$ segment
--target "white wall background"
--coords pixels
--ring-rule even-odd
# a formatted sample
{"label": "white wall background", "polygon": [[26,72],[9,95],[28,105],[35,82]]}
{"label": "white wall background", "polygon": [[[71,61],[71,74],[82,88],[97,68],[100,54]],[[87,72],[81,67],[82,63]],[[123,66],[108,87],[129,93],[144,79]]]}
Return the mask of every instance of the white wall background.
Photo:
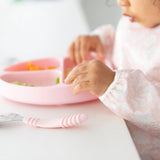
{"label": "white wall background", "polygon": [[[88,21],[90,28],[93,29],[103,24],[110,23],[116,26],[118,21],[121,14],[120,7],[117,6],[117,0],[22,0],[27,2],[36,1],[69,1],[67,2],[74,1],[79,1],[83,9]],[[0,0],[0,5],[4,4],[8,4],[17,0]],[[109,1],[109,4],[112,4],[108,6],[106,2]]]}
{"label": "white wall background", "polygon": [[21,60],[32,59],[46,57],[52,57],[57,53],[61,56],[67,55],[68,48],[71,43],[78,35],[83,34],[88,34],[89,30],[88,24],[85,18],[83,11],[78,3],[58,1],[53,2],[37,2],[33,2],[11,3],[11,5],[7,5],[3,7],[0,7],[0,61],[7,57],[17,57]]}
{"label": "white wall background", "polygon": [[[17,57],[22,60],[52,56],[54,56],[54,52],[59,53],[59,55],[67,55],[66,51],[69,45],[73,39],[80,34],[86,34],[90,31],[101,25],[110,23],[116,26],[119,18],[121,14],[120,8],[116,5],[116,0],[110,0],[112,6],[110,7],[106,5],[105,0],[26,0],[26,5],[19,3],[9,6],[13,0],[0,0],[0,64],[4,62],[6,63],[4,59],[9,58],[12,62]],[[66,1],[67,5],[63,4],[57,5],[52,4],[54,3],[45,3],[45,1],[54,1],[58,2]],[[77,2],[81,5],[69,5],[72,1]],[[43,1],[43,3],[38,3],[38,1]],[[32,5],[31,1],[35,1]],[[3,3],[5,7],[1,7]]]}
{"label": "white wall background", "polygon": [[83,8],[89,24],[90,28],[93,29],[101,25],[109,23],[115,26],[116,26],[121,15],[121,12],[120,7],[118,7],[116,0],[109,0],[109,4],[112,4],[108,6],[106,3],[107,0],[80,0],[81,4]]}

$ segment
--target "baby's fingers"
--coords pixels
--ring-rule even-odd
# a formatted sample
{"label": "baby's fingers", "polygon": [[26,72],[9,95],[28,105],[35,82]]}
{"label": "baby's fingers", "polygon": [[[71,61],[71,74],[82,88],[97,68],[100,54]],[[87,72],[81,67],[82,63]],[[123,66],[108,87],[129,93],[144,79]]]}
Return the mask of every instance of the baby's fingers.
{"label": "baby's fingers", "polygon": [[105,59],[103,47],[100,43],[99,46],[97,46],[96,50],[98,57],[100,60],[104,60],[104,57]]}
{"label": "baby's fingers", "polygon": [[89,46],[87,42],[83,41],[81,43],[81,52],[80,52],[83,62],[85,59],[86,61],[88,56],[89,50]]}
{"label": "baby's fingers", "polygon": [[81,53],[81,42],[79,38],[77,41],[76,39],[75,46],[75,54],[74,52],[75,56],[75,60],[77,64],[81,63],[82,59],[81,55],[80,51]]}
{"label": "baby's fingers", "polygon": [[65,80],[64,79],[65,84],[72,84],[72,83],[80,74],[84,74],[80,72],[79,73],[76,69],[75,71],[71,71]]}
{"label": "baby's fingers", "polygon": [[89,89],[89,81],[82,81],[82,82],[72,86],[73,93],[76,94],[77,94],[83,91],[88,91]]}
{"label": "baby's fingers", "polygon": [[75,62],[75,54],[74,56],[75,50],[75,43],[73,42],[70,46],[68,50],[68,54],[70,59],[74,62]]}
{"label": "baby's fingers", "polygon": [[64,81],[66,84],[71,84],[75,79],[76,78],[80,75],[84,75],[87,74],[87,69],[86,68],[87,62],[84,62],[80,64],[73,68],[73,70],[72,70]]}

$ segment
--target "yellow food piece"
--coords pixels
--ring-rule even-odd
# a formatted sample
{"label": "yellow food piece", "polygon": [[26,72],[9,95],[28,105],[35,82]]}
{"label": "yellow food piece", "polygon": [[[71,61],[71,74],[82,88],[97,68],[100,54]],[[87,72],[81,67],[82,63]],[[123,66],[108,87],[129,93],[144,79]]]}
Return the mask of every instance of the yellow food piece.
{"label": "yellow food piece", "polygon": [[68,68],[66,71],[66,78],[72,70],[72,68]]}
{"label": "yellow food piece", "polygon": [[59,84],[60,82],[60,77],[57,77],[56,80],[56,84]]}
{"label": "yellow food piece", "polygon": [[20,82],[19,81],[16,81],[12,82],[12,84],[20,85]]}
{"label": "yellow food piece", "polygon": [[12,84],[24,86],[34,87],[34,85],[30,85],[26,83],[20,83],[19,81],[16,81],[12,82]]}

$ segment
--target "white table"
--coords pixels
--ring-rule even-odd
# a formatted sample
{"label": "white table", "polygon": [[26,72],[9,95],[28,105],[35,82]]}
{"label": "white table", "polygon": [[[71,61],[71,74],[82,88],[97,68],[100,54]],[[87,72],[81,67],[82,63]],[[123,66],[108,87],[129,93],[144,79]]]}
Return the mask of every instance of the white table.
{"label": "white table", "polygon": [[31,116],[43,118],[52,119],[75,113],[84,113],[88,114],[89,118],[86,122],[75,128],[65,129],[42,129],[29,127],[24,124],[20,122],[12,122],[8,123],[0,124],[0,158],[4,160],[34,160],[45,160],[43,159],[50,160],[108,160],[140,160],[136,150],[128,131],[124,121],[111,113],[102,103],[98,101],[94,101],[80,104],[64,105],[60,106],[39,106],[33,105],[23,104],[12,102],[0,96],[0,114],[6,112],[16,112],[22,114],[26,116]]}

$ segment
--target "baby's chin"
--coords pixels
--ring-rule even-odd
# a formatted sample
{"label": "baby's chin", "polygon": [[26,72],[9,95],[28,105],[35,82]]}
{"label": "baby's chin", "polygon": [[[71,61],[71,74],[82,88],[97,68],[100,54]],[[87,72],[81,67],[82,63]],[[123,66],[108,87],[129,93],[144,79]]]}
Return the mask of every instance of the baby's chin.
{"label": "baby's chin", "polygon": [[153,24],[155,25],[147,24],[141,24],[146,28],[154,28],[160,25],[160,23],[158,24]]}
{"label": "baby's chin", "polygon": [[129,19],[131,23],[136,23],[134,22],[138,23],[146,28],[153,28],[159,25],[160,25],[160,21],[159,23],[155,23],[151,22],[153,23],[137,18],[138,17],[129,17]]}
{"label": "baby's chin", "polygon": [[149,23],[145,22],[137,22],[139,23],[146,28],[152,28],[156,27],[160,25],[160,21],[159,23],[151,23],[147,22]]}

